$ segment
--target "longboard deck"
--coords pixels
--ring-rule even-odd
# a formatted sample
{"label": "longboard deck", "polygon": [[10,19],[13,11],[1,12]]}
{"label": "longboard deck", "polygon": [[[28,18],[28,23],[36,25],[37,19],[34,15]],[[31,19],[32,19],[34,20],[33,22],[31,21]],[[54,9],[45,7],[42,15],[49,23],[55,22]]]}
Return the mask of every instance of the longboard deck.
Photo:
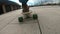
{"label": "longboard deck", "polygon": [[21,13],[24,14],[29,14],[33,12],[24,12],[26,13]]}

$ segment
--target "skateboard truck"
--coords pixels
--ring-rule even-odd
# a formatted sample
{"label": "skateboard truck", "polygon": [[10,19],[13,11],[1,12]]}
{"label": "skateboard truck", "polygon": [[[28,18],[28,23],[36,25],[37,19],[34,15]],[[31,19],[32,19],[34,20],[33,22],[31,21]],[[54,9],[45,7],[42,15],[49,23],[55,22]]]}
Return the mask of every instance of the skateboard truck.
{"label": "skateboard truck", "polygon": [[[28,18],[33,18],[34,20],[38,19],[38,15],[37,14],[33,14],[32,17],[28,16],[25,17],[27,18],[30,19]],[[19,22],[23,22],[25,18],[21,17],[19,17],[18,20]]]}

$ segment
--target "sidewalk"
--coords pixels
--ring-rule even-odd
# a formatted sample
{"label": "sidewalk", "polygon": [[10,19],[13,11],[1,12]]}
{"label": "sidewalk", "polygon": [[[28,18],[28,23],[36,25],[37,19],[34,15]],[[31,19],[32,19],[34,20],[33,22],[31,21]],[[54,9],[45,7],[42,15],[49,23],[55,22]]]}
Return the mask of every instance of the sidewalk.
{"label": "sidewalk", "polygon": [[[40,34],[39,28],[37,22],[37,21],[32,20],[24,22],[23,24],[19,24],[18,19],[18,17],[22,16],[21,11],[22,10],[15,10],[17,11],[10,12],[6,14],[0,16],[0,34]],[[30,8],[32,11],[37,13],[38,15],[38,17],[41,29],[43,34],[60,34],[60,7],[58,6],[40,6],[42,7],[38,6],[40,7],[32,7]]]}
{"label": "sidewalk", "polygon": [[34,20],[23,22],[23,24],[19,24],[18,19],[19,16],[20,18],[21,14],[21,10],[17,10],[12,12],[11,12],[0,16],[0,34],[40,34],[38,25],[36,19],[34,22]]}

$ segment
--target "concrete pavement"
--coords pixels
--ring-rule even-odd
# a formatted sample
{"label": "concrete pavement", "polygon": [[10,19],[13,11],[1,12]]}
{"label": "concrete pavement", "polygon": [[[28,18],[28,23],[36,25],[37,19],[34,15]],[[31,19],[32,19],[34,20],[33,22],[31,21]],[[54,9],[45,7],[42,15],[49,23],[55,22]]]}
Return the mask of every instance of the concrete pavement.
{"label": "concrete pavement", "polygon": [[[36,20],[32,20],[24,22],[23,24],[19,24],[18,19],[18,17],[22,16],[21,11],[22,10],[15,10],[17,11],[13,11],[6,14],[0,16],[0,34],[40,34],[39,28]],[[58,6],[40,6],[36,7],[32,7],[29,9],[38,14],[38,17],[41,29],[43,34],[60,34],[60,7]]]}
{"label": "concrete pavement", "polygon": [[36,20],[31,20],[23,22],[23,24],[19,24],[18,19],[18,17],[23,16],[21,14],[21,10],[17,10],[13,12],[10,12],[6,14],[0,16],[0,34],[40,34],[38,25]]}

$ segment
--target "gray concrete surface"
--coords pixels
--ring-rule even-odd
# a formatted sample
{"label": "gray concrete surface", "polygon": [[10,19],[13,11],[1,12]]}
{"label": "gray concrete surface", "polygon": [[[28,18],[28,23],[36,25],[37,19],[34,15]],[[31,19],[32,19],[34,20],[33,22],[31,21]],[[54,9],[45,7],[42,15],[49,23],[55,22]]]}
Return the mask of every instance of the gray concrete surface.
{"label": "gray concrete surface", "polygon": [[[21,11],[22,10],[15,10],[17,11],[13,11],[0,16],[0,34],[40,34],[39,28],[36,20],[32,20],[26,21],[22,24],[19,24],[18,19],[18,17],[22,16]],[[38,14],[39,23],[43,34],[60,34],[60,6],[40,6],[36,7],[31,7],[30,10]]]}
{"label": "gray concrete surface", "polygon": [[6,14],[0,16],[0,34],[40,34],[38,25],[36,20],[34,20],[24,21],[23,24],[19,24],[18,19],[18,17],[22,16],[21,11],[22,10],[15,10],[17,11],[10,12]]}
{"label": "gray concrete surface", "polygon": [[35,7],[31,9],[35,9],[34,11],[37,11],[39,18],[40,25],[42,30],[43,34],[60,34],[60,6],[40,6],[42,7],[37,7],[35,8]]}

